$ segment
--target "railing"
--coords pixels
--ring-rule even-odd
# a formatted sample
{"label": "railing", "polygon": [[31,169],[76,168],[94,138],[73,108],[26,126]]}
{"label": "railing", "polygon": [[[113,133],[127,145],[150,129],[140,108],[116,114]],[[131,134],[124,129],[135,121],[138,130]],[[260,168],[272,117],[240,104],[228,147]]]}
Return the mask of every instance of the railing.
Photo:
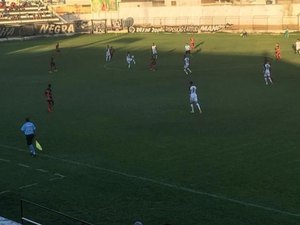
{"label": "railing", "polygon": [[0,7],[0,24],[9,24],[21,23],[44,22],[58,22],[60,21],[58,16],[54,12],[50,11],[46,5],[41,1],[39,0],[35,0],[37,1],[27,1],[16,3],[12,3],[9,5],[5,4],[1,9]]}
{"label": "railing", "polygon": [[[43,222],[47,221],[47,224],[63,224],[67,225],[68,224],[73,225],[77,224],[84,225],[94,225],[90,223],[76,218],[63,213],[46,207],[33,202],[27,200],[21,199],[20,205],[21,209],[21,224],[23,225],[28,224],[41,225],[44,223]],[[25,215],[26,208],[28,210],[27,214],[31,213],[29,212],[33,212],[34,216],[32,215]],[[54,214],[55,219],[55,223],[51,218],[50,214]],[[42,218],[38,218],[37,214],[40,214]],[[27,208],[31,208],[30,207],[35,209],[30,210]],[[63,222],[59,222],[57,221],[62,221],[63,219]]]}

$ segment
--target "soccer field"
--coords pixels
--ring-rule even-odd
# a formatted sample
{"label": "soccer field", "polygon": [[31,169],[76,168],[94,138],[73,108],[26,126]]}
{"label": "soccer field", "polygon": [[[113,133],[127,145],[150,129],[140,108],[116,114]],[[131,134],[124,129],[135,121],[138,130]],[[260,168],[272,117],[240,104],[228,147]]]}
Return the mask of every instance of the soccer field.
{"label": "soccer field", "polygon": [[[298,36],[292,34],[287,40],[278,35],[251,35],[243,39],[237,34],[195,34],[196,48],[191,57],[192,75],[186,75],[183,70],[183,55],[185,42],[189,42],[191,34],[125,34],[89,35],[0,43],[1,76],[0,147],[0,216],[20,221],[20,199],[25,199],[98,225],[130,225],[137,220],[143,221],[144,225],[155,225],[169,223],[173,225],[294,225],[300,223],[300,140],[300,87],[300,55],[294,54],[292,47]],[[30,156],[25,140],[20,128],[27,116],[37,125],[37,138],[44,148],[35,159]],[[203,114],[191,114],[189,100],[189,80],[195,82]],[[43,224],[67,224],[67,222],[53,222],[58,216],[27,208],[26,213]],[[264,55],[270,57],[274,84],[266,86],[263,78],[262,67]],[[52,84],[55,105],[53,113],[48,113],[44,92],[48,83]],[[149,71],[151,45],[155,41],[158,51],[157,71]],[[55,58],[59,70],[55,73],[49,73],[49,62],[58,41],[62,50]],[[105,50],[107,43],[117,49],[111,62],[105,63]],[[125,57],[128,50],[135,56],[136,64],[128,70]],[[276,43],[280,43],[282,59],[279,63],[274,60],[274,48]]]}

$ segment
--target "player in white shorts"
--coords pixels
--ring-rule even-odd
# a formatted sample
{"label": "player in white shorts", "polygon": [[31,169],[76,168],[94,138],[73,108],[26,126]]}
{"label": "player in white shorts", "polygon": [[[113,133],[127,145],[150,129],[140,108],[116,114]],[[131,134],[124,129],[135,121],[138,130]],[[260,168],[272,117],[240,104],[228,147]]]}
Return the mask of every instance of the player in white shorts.
{"label": "player in white shorts", "polygon": [[196,91],[197,89],[195,85],[194,86],[193,81],[190,81],[190,85],[189,89],[190,93],[190,101],[191,109],[191,113],[194,113],[194,105],[196,105],[199,111],[199,113],[203,113],[202,112],[199,102],[198,104],[198,99]]}
{"label": "player in white shorts", "polygon": [[131,68],[131,64],[133,63],[136,64],[133,54],[132,56],[129,51],[128,53],[127,51],[126,59],[128,66],[128,68]]}
{"label": "player in white shorts", "polygon": [[158,54],[157,47],[154,42],[151,47],[152,57],[154,57],[156,60],[158,58]]}
{"label": "player in white shorts", "polygon": [[189,67],[190,65],[190,60],[188,56],[186,55],[184,55],[184,71],[187,75],[192,73],[192,72]]}
{"label": "player in white shorts", "polygon": [[271,76],[271,66],[268,60],[265,60],[265,62],[263,68],[264,77],[266,85],[270,84],[268,83],[273,84],[273,82]]}
{"label": "player in white shorts", "polygon": [[300,39],[297,39],[297,40],[295,44],[295,52],[296,54],[300,54]]}
{"label": "player in white shorts", "polygon": [[106,52],[106,62],[110,62],[111,60],[111,50],[109,46],[110,45],[107,45]]}

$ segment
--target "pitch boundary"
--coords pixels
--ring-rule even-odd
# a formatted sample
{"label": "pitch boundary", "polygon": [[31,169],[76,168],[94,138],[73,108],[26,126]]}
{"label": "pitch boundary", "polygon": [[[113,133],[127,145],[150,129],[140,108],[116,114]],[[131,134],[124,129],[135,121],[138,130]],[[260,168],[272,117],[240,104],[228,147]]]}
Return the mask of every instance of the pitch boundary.
{"label": "pitch boundary", "polygon": [[[50,182],[57,180],[61,180],[65,178],[65,176],[61,174],[56,172],[51,174],[48,170],[40,169],[41,168],[35,169],[33,168],[29,165],[21,163],[12,163],[12,161],[7,159],[0,158],[0,162],[1,161],[5,163],[14,164],[17,166],[22,167],[26,169],[33,169],[33,170],[41,173],[48,174],[51,176],[48,180]],[[0,196],[5,194],[8,193],[12,192],[14,190],[19,190],[31,188],[40,184],[38,183],[31,183],[33,184],[28,184],[21,186],[18,187],[12,190],[13,189],[9,189],[2,191],[0,191]],[[21,151],[22,150],[20,149],[17,151]],[[23,150],[22,151],[26,151],[24,150]]]}
{"label": "pitch boundary", "polygon": [[[67,163],[74,165],[81,166],[96,170],[101,171],[125,177],[143,181],[161,186],[168,187],[177,190],[208,197],[215,199],[233,203],[247,207],[250,207],[259,209],[288,216],[300,217],[300,214],[274,208],[258,204],[240,200],[228,197],[213,193],[206,192],[185,187],[174,184],[172,184],[149,178],[127,173],[120,171],[110,169],[96,166],[83,163],[76,161],[64,159],[52,156],[45,154],[43,154],[38,157],[43,157],[54,160]],[[16,150],[22,152],[28,152],[27,150],[16,147],[5,145],[0,144],[0,147],[7,149],[11,149]]]}

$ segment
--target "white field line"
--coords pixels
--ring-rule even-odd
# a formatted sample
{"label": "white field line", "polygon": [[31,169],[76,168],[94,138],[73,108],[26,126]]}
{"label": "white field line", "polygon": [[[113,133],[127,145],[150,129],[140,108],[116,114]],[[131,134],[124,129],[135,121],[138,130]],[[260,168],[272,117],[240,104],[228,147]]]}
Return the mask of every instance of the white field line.
{"label": "white field line", "polygon": [[8,162],[7,163],[12,161],[9,160],[0,158],[0,161],[4,162]]}
{"label": "white field line", "polygon": [[54,174],[55,177],[49,179],[49,181],[60,180],[64,178],[65,178],[65,176],[61,174],[57,173]]}
{"label": "white field line", "polygon": [[17,164],[22,167],[29,168],[30,166],[25,164],[19,163]]}
{"label": "white field line", "polygon": [[[135,175],[123,172],[105,168],[91,165],[83,163],[76,161],[64,159],[59,158],[43,154],[39,156],[67,163],[79,166],[82,166],[96,170],[103,171],[109,173],[118,175],[143,181],[150,183],[156,184],[160,186],[168,187],[173,189],[191,193],[208,197],[215,199],[233,203],[247,207],[250,207],[259,209],[288,216],[300,217],[300,213],[295,213],[266,206],[254,203],[243,201],[213,193],[205,192],[173,184],[168,183],[153,179]],[[0,147],[8,149],[12,149],[23,152],[27,152],[28,151],[17,147],[15,147],[0,144]]]}
{"label": "white field line", "polygon": [[62,177],[53,177],[55,178],[50,178],[49,181],[51,181],[60,180],[64,178]]}
{"label": "white field line", "polygon": [[32,183],[34,184],[30,184],[22,186],[17,189],[19,189],[22,190],[20,189],[30,188],[34,186],[38,185],[38,183]]}
{"label": "white field line", "polygon": [[57,173],[56,173],[53,175],[60,177],[60,178],[64,178],[65,176],[61,174]]}
{"label": "white field line", "polygon": [[35,170],[43,173],[48,173],[50,171],[42,169],[41,169],[37,169]]}
{"label": "white field line", "polygon": [[6,191],[2,191],[1,190],[0,195],[7,193],[11,192],[9,191],[11,190],[4,190]]}

